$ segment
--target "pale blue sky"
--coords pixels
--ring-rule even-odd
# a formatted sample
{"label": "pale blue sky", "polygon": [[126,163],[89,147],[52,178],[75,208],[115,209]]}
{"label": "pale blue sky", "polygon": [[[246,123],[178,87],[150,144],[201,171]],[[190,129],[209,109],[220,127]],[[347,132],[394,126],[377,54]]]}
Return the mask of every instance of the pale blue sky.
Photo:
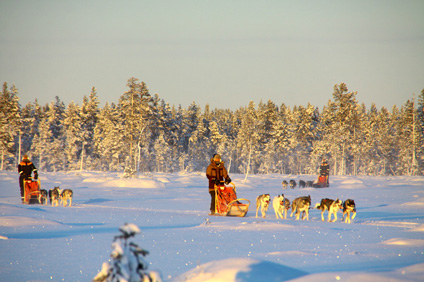
{"label": "pale blue sky", "polygon": [[126,83],[131,76],[147,83],[152,95],[156,93],[168,103],[186,107],[194,101],[203,108],[207,102],[212,107],[236,109],[249,103],[272,100],[278,105],[284,103],[289,106],[312,104],[321,108],[332,96],[334,84],[345,82],[350,91],[358,91],[357,100],[369,107],[374,101],[378,108],[384,106],[390,109],[394,105],[400,106],[415,93],[416,97],[424,87],[424,1],[361,1],[218,1],[117,1],[1,0],[0,8],[0,81],[18,86],[21,106],[38,99],[41,104],[50,103],[57,95],[66,105],[72,100],[81,105],[83,96],[89,96],[92,86],[96,86],[101,106],[106,102],[118,102],[119,97],[127,90]]}

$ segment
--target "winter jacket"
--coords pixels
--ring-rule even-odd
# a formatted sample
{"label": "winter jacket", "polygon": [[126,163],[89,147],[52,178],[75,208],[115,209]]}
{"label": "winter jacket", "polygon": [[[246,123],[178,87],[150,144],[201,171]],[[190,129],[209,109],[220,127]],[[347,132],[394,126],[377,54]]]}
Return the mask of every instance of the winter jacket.
{"label": "winter jacket", "polygon": [[214,191],[214,187],[215,181],[213,180],[217,179],[221,181],[223,181],[228,178],[228,173],[224,165],[224,161],[221,161],[219,165],[216,164],[213,158],[212,157],[211,162],[207,168],[206,172],[206,176],[209,180],[209,191]]}
{"label": "winter jacket", "polygon": [[20,177],[24,177],[22,178],[27,179],[31,178],[32,173],[34,173],[34,178],[37,179],[38,177],[38,173],[36,168],[34,164],[29,160],[23,160],[18,166],[18,171],[20,175]]}
{"label": "winter jacket", "polygon": [[327,162],[323,162],[320,167],[320,175],[324,176],[328,176],[329,174],[330,167],[328,163]]}

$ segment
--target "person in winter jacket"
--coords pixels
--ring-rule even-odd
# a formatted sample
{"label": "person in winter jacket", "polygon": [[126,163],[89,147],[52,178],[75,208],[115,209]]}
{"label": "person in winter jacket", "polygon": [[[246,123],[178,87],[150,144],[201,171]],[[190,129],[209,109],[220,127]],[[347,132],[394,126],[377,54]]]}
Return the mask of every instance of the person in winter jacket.
{"label": "person in winter jacket", "polygon": [[320,174],[321,176],[325,176],[326,177],[327,187],[329,186],[329,175],[330,167],[325,158],[322,161],[320,168]]}
{"label": "person in winter jacket", "polygon": [[24,202],[24,180],[32,179],[31,178],[32,173],[34,173],[34,179],[38,179],[38,174],[37,170],[35,166],[29,159],[28,155],[25,154],[23,157],[22,162],[18,165],[19,179],[20,190],[22,202]]}
{"label": "person in winter jacket", "polygon": [[207,166],[206,175],[207,179],[208,177],[209,183],[209,193],[211,197],[210,211],[212,215],[213,214],[215,213],[215,194],[214,185],[224,181],[227,184],[231,182],[231,180],[225,167],[220,155],[218,154],[214,154],[208,167]]}

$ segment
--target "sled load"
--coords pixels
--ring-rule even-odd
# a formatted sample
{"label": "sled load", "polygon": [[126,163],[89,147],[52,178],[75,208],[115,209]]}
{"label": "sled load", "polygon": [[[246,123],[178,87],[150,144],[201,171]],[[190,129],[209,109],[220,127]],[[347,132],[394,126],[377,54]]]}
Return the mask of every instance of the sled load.
{"label": "sled load", "polygon": [[328,178],[328,176],[322,175],[320,175],[317,180],[316,179],[313,183],[313,187],[316,188],[324,188],[329,186],[328,182],[327,184]]}
{"label": "sled load", "polygon": [[[247,213],[250,202],[249,200],[241,198],[237,198],[235,184],[231,182],[228,187],[223,181],[218,185],[214,185],[215,191],[215,215],[228,216],[244,217]],[[242,201],[245,202],[247,201],[247,203],[242,203]]]}
{"label": "sled load", "polygon": [[40,180],[26,179],[24,180],[24,203],[29,204],[47,204],[47,193],[42,193],[42,191],[40,188]]}

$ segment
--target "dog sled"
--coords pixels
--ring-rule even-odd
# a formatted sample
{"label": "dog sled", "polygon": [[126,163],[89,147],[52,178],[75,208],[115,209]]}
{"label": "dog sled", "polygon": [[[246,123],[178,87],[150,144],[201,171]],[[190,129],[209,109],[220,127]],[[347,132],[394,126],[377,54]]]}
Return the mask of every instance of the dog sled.
{"label": "dog sled", "polygon": [[322,175],[320,175],[317,180],[314,181],[313,186],[315,188],[322,188],[329,187],[328,180],[328,176]]}
{"label": "dog sled", "polygon": [[25,204],[46,204],[47,202],[47,195],[43,194],[40,188],[40,181],[38,180],[34,180],[31,178],[29,179],[24,179],[24,199],[23,199]]}
{"label": "dog sled", "polygon": [[247,214],[250,203],[248,199],[241,198],[237,198],[235,185],[232,181],[227,187],[223,181],[218,185],[214,185],[215,191],[215,215],[226,216],[244,217]]}

